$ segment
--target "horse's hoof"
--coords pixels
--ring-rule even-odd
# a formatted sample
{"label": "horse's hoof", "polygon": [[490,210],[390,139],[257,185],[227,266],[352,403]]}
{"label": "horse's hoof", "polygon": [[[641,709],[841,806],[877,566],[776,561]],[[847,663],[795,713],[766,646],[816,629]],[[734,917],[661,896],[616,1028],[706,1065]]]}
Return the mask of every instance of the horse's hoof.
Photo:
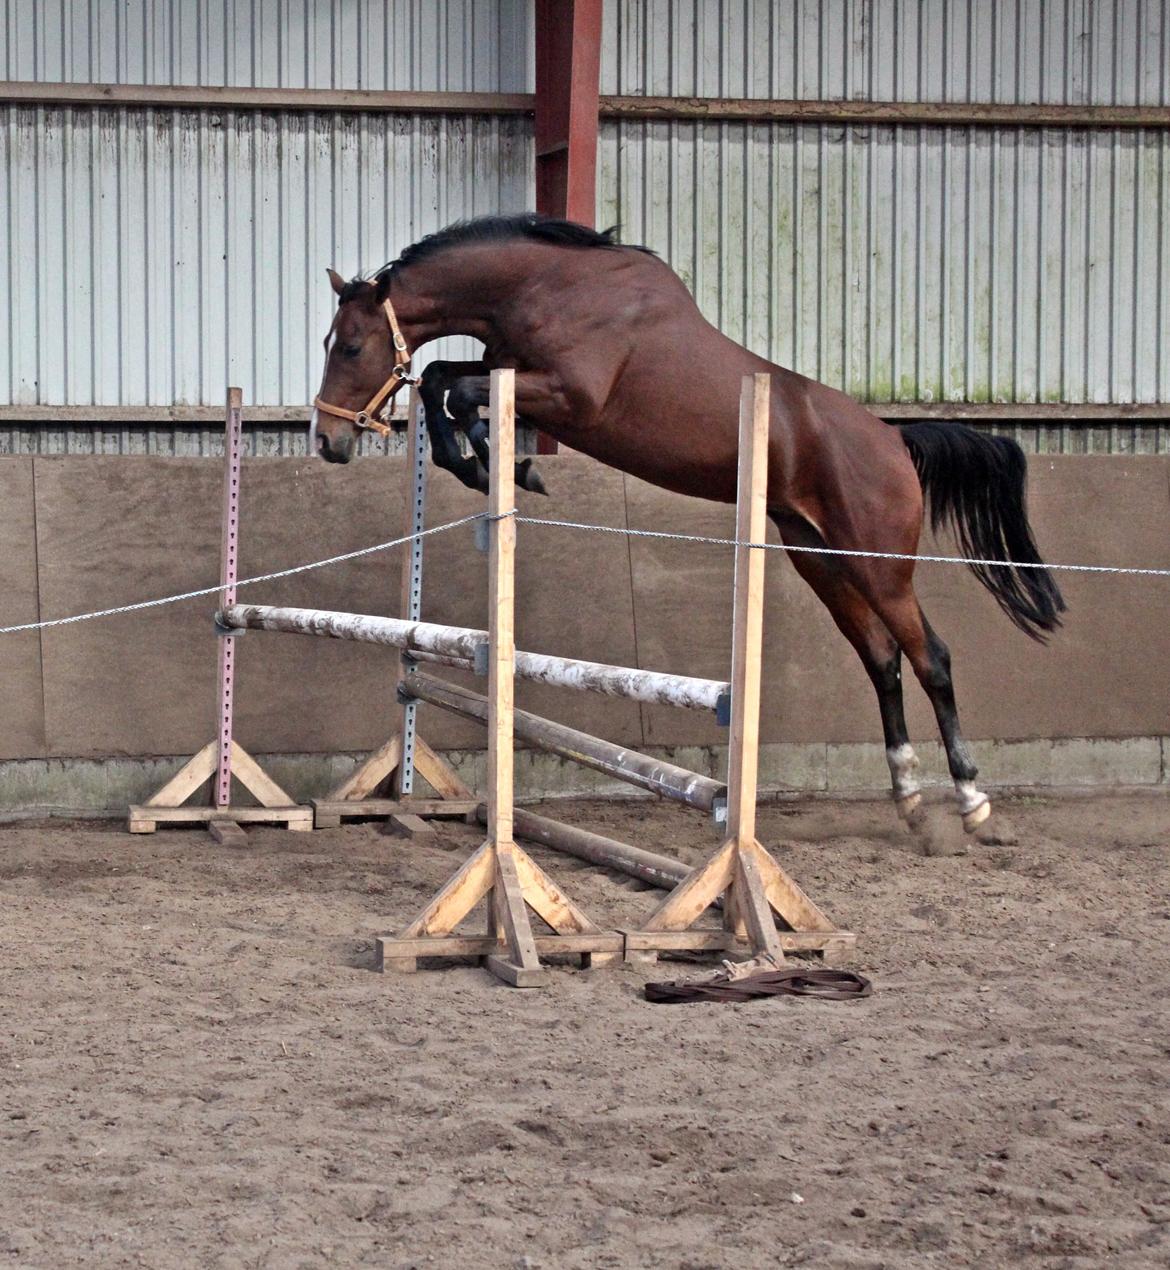
{"label": "horse's hoof", "polygon": [[548,492],[542,477],[530,458],[526,458],[517,465],[517,484],[526,491],[547,496]]}
{"label": "horse's hoof", "polygon": [[913,818],[921,805],[922,797],[920,791],[909,795],[895,799],[896,810],[902,820],[908,822]]}
{"label": "horse's hoof", "polygon": [[965,832],[972,833],[988,820],[991,814],[991,807],[989,799],[985,799],[980,805],[962,814],[962,822]]}

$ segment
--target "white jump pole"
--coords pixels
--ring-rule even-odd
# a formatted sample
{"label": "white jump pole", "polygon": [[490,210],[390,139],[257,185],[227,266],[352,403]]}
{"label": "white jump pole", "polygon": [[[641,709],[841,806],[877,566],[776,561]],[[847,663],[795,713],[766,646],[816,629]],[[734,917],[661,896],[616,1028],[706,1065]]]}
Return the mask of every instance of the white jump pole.
{"label": "white jump pole", "polygon": [[[475,662],[490,642],[489,632],[404,619],[312,609],[236,604],[224,608],[217,618],[224,627],[236,629],[260,629],[371,643]],[[515,655],[515,677],[571,689],[622,697],[641,702],[720,712],[726,708],[730,685],[712,680],[592,662],[553,655],[518,651]]]}

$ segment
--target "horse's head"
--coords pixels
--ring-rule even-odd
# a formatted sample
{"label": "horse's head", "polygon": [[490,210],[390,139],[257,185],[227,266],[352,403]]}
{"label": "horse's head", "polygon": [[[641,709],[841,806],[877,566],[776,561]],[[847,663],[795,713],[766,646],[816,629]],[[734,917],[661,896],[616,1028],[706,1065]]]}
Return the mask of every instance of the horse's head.
{"label": "horse's head", "polygon": [[401,382],[410,359],[387,297],[389,278],[374,282],[357,279],[347,282],[331,268],[327,272],[339,303],[325,342],[325,368],[310,423],[310,453],[318,453],[329,462],[346,463],[352,458],[360,430],[385,431],[385,425],[380,420],[381,409]]}

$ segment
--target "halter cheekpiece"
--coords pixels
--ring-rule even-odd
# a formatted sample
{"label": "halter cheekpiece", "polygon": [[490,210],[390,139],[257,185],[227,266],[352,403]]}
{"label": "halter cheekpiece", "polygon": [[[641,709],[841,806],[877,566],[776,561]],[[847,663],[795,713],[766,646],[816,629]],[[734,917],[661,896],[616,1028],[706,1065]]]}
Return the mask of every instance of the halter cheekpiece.
{"label": "halter cheekpiece", "polygon": [[388,298],[381,303],[389,325],[395,354],[395,363],[389,377],[360,411],[353,411],[326,402],[318,395],[313,402],[317,410],[351,421],[358,429],[373,431],[384,437],[390,435],[392,430],[385,420],[394,397],[404,384],[416,384],[419,380],[409,374],[411,355],[398,324],[392,304]]}

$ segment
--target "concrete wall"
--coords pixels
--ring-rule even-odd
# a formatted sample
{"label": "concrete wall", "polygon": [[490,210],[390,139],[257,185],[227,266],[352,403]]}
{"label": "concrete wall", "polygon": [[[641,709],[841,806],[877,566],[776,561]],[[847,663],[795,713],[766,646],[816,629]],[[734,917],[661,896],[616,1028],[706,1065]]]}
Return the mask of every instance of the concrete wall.
{"label": "concrete wall", "polygon": [[[988,779],[1089,780],[1101,758],[1068,759],[1086,737],[1109,743],[1106,779],[1163,780],[1162,736],[1170,732],[1170,681],[1160,670],[1170,654],[1166,580],[1065,574],[1068,625],[1045,649],[1016,632],[965,569],[924,564],[918,574],[922,606],[952,648],[965,729],[991,759]],[[0,764],[0,806],[43,803],[46,775],[77,759],[100,764],[189,754],[212,735],[215,693],[214,603],[206,599],[28,634],[0,636]],[[200,460],[40,457],[0,460],[0,625],[64,615],[213,584],[217,579],[221,466]],[[520,647],[721,678],[728,674],[730,566],[728,550],[524,526],[520,530],[518,639]],[[883,781],[877,713],[865,675],[820,605],[779,553],[769,557],[763,738],[774,783],[816,787]],[[237,702],[238,737],[255,752],[290,756],[359,752],[384,738],[393,714],[394,660],[382,649],[252,631],[240,644]],[[395,460],[367,461],[346,470],[296,458],[249,461],[243,483],[242,573],[258,573],[393,538],[403,526],[404,471]],[[1170,459],[1052,457],[1031,459],[1031,507],[1041,546],[1051,561],[1170,567]],[[733,509],[670,495],[572,454],[543,459],[553,498],[522,497],[526,513],[622,526],[727,535]],[[520,704],[627,744],[645,747],[718,747],[724,738],[713,719],[521,684]],[[400,554],[396,551],[244,591],[247,600],[394,614]],[[465,527],[426,542],[426,618],[468,626],[484,623],[485,565]],[[442,473],[430,486],[429,524],[439,524],[483,505]],[[429,711],[425,733],[441,749],[478,748],[479,730]],[[908,686],[910,729],[923,742],[937,735],[924,698],[912,681]]]}

